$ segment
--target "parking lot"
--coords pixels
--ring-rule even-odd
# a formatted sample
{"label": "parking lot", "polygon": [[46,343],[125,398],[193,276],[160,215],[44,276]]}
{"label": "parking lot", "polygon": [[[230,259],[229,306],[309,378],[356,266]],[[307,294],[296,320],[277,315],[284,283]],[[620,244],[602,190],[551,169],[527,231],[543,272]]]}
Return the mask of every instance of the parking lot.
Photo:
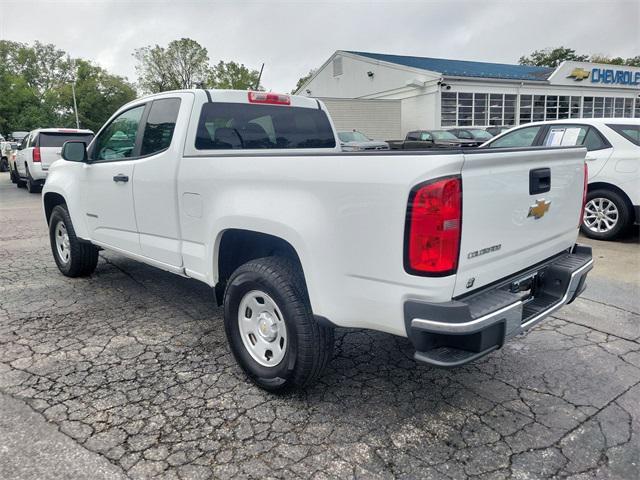
{"label": "parking lot", "polygon": [[613,243],[592,242],[596,264],[584,296],[532,330],[475,364],[455,370],[439,370],[414,363],[409,342],[383,333],[338,330],[335,356],[318,385],[302,393],[273,397],[248,383],[229,352],[222,323],[222,310],[216,306],[211,290],[199,282],[178,277],[103,251],[96,274],[87,279],[70,279],[59,274],[51,255],[47,232],[40,206],[40,196],[14,187],[5,173],[0,174],[0,439],[0,478],[86,478],[148,478],[157,475],[162,478],[470,478],[541,478],[550,477],[636,479],[640,477],[640,255],[637,232],[625,241]]}

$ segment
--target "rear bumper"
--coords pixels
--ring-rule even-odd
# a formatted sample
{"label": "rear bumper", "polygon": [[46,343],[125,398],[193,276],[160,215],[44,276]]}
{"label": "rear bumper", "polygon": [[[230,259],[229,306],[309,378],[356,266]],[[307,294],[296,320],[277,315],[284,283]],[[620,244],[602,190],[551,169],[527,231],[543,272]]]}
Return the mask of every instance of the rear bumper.
{"label": "rear bumper", "polygon": [[415,359],[433,365],[443,367],[456,367],[477,359],[499,348],[509,339],[527,330],[564,305],[570,303],[584,291],[586,276],[593,267],[591,246],[575,245],[570,252],[564,252],[533,267],[471,294],[445,303],[436,304],[410,300],[404,303],[404,313],[407,335],[416,348]]}

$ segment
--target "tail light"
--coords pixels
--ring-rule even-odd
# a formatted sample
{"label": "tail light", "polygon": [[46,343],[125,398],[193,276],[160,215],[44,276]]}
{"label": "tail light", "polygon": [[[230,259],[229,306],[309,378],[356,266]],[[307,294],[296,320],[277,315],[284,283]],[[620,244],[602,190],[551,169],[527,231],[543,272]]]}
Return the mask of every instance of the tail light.
{"label": "tail light", "polygon": [[584,176],[582,204],[581,211],[579,219],[578,228],[582,225],[583,220],[585,211],[586,201],[588,186],[588,166],[586,162],[584,164]]}
{"label": "tail light", "polygon": [[35,163],[40,163],[41,161],[41,156],[40,147],[36,147],[33,149],[32,156],[32,161]]}
{"label": "tail light", "polygon": [[455,273],[457,269],[460,246],[460,242],[462,215],[462,185],[460,176],[442,178],[425,184],[419,185],[413,189],[409,198],[405,231],[405,248],[404,259],[405,269],[408,273],[427,276],[443,276]]}
{"label": "tail light", "polygon": [[290,105],[290,97],[289,95],[273,93],[269,92],[257,92],[249,91],[248,94],[248,99],[250,103],[272,104],[283,105]]}

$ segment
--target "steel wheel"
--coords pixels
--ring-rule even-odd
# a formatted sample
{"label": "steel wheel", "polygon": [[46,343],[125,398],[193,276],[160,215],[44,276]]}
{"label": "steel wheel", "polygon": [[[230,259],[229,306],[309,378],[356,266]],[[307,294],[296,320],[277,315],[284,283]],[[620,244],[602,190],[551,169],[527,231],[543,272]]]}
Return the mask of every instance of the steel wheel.
{"label": "steel wheel", "polygon": [[253,359],[261,365],[268,367],[273,367],[279,364],[285,356],[287,345],[287,331],[283,316],[275,301],[267,294],[258,290],[253,290],[246,293],[241,299],[238,311],[238,325],[243,344]]}
{"label": "steel wheel", "polygon": [[62,263],[65,264],[69,263],[71,257],[70,242],[68,233],[65,224],[60,220],[55,227],[55,242],[58,255],[59,258]]}
{"label": "steel wheel", "polygon": [[583,220],[586,227],[590,230],[597,233],[603,233],[611,231],[617,225],[619,218],[619,211],[615,204],[607,198],[598,197],[590,200],[585,206],[584,218]]}

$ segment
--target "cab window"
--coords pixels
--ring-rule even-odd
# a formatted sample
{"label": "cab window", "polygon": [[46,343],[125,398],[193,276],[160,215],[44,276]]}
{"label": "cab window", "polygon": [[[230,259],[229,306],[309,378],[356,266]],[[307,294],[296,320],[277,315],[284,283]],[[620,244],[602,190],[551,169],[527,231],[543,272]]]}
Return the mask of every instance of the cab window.
{"label": "cab window", "polygon": [[536,138],[542,127],[540,126],[531,126],[512,131],[497,139],[488,145],[491,148],[522,147],[528,147],[533,145]]}
{"label": "cab window", "polygon": [[114,119],[98,136],[96,140],[94,152],[94,160],[99,160],[114,161],[133,157],[138,129],[145,105],[140,105],[124,112]]}
{"label": "cab window", "polygon": [[140,153],[142,156],[157,153],[166,149],[170,146],[180,106],[180,99],[176,98],[167,98],[153,101],[146,123]]}
{"label": "cab window", "polygon": [[432,135],[430,133],[426,132],[422,132],[420,135],[420,140],[425,141],[432,141],[433,139]]}

